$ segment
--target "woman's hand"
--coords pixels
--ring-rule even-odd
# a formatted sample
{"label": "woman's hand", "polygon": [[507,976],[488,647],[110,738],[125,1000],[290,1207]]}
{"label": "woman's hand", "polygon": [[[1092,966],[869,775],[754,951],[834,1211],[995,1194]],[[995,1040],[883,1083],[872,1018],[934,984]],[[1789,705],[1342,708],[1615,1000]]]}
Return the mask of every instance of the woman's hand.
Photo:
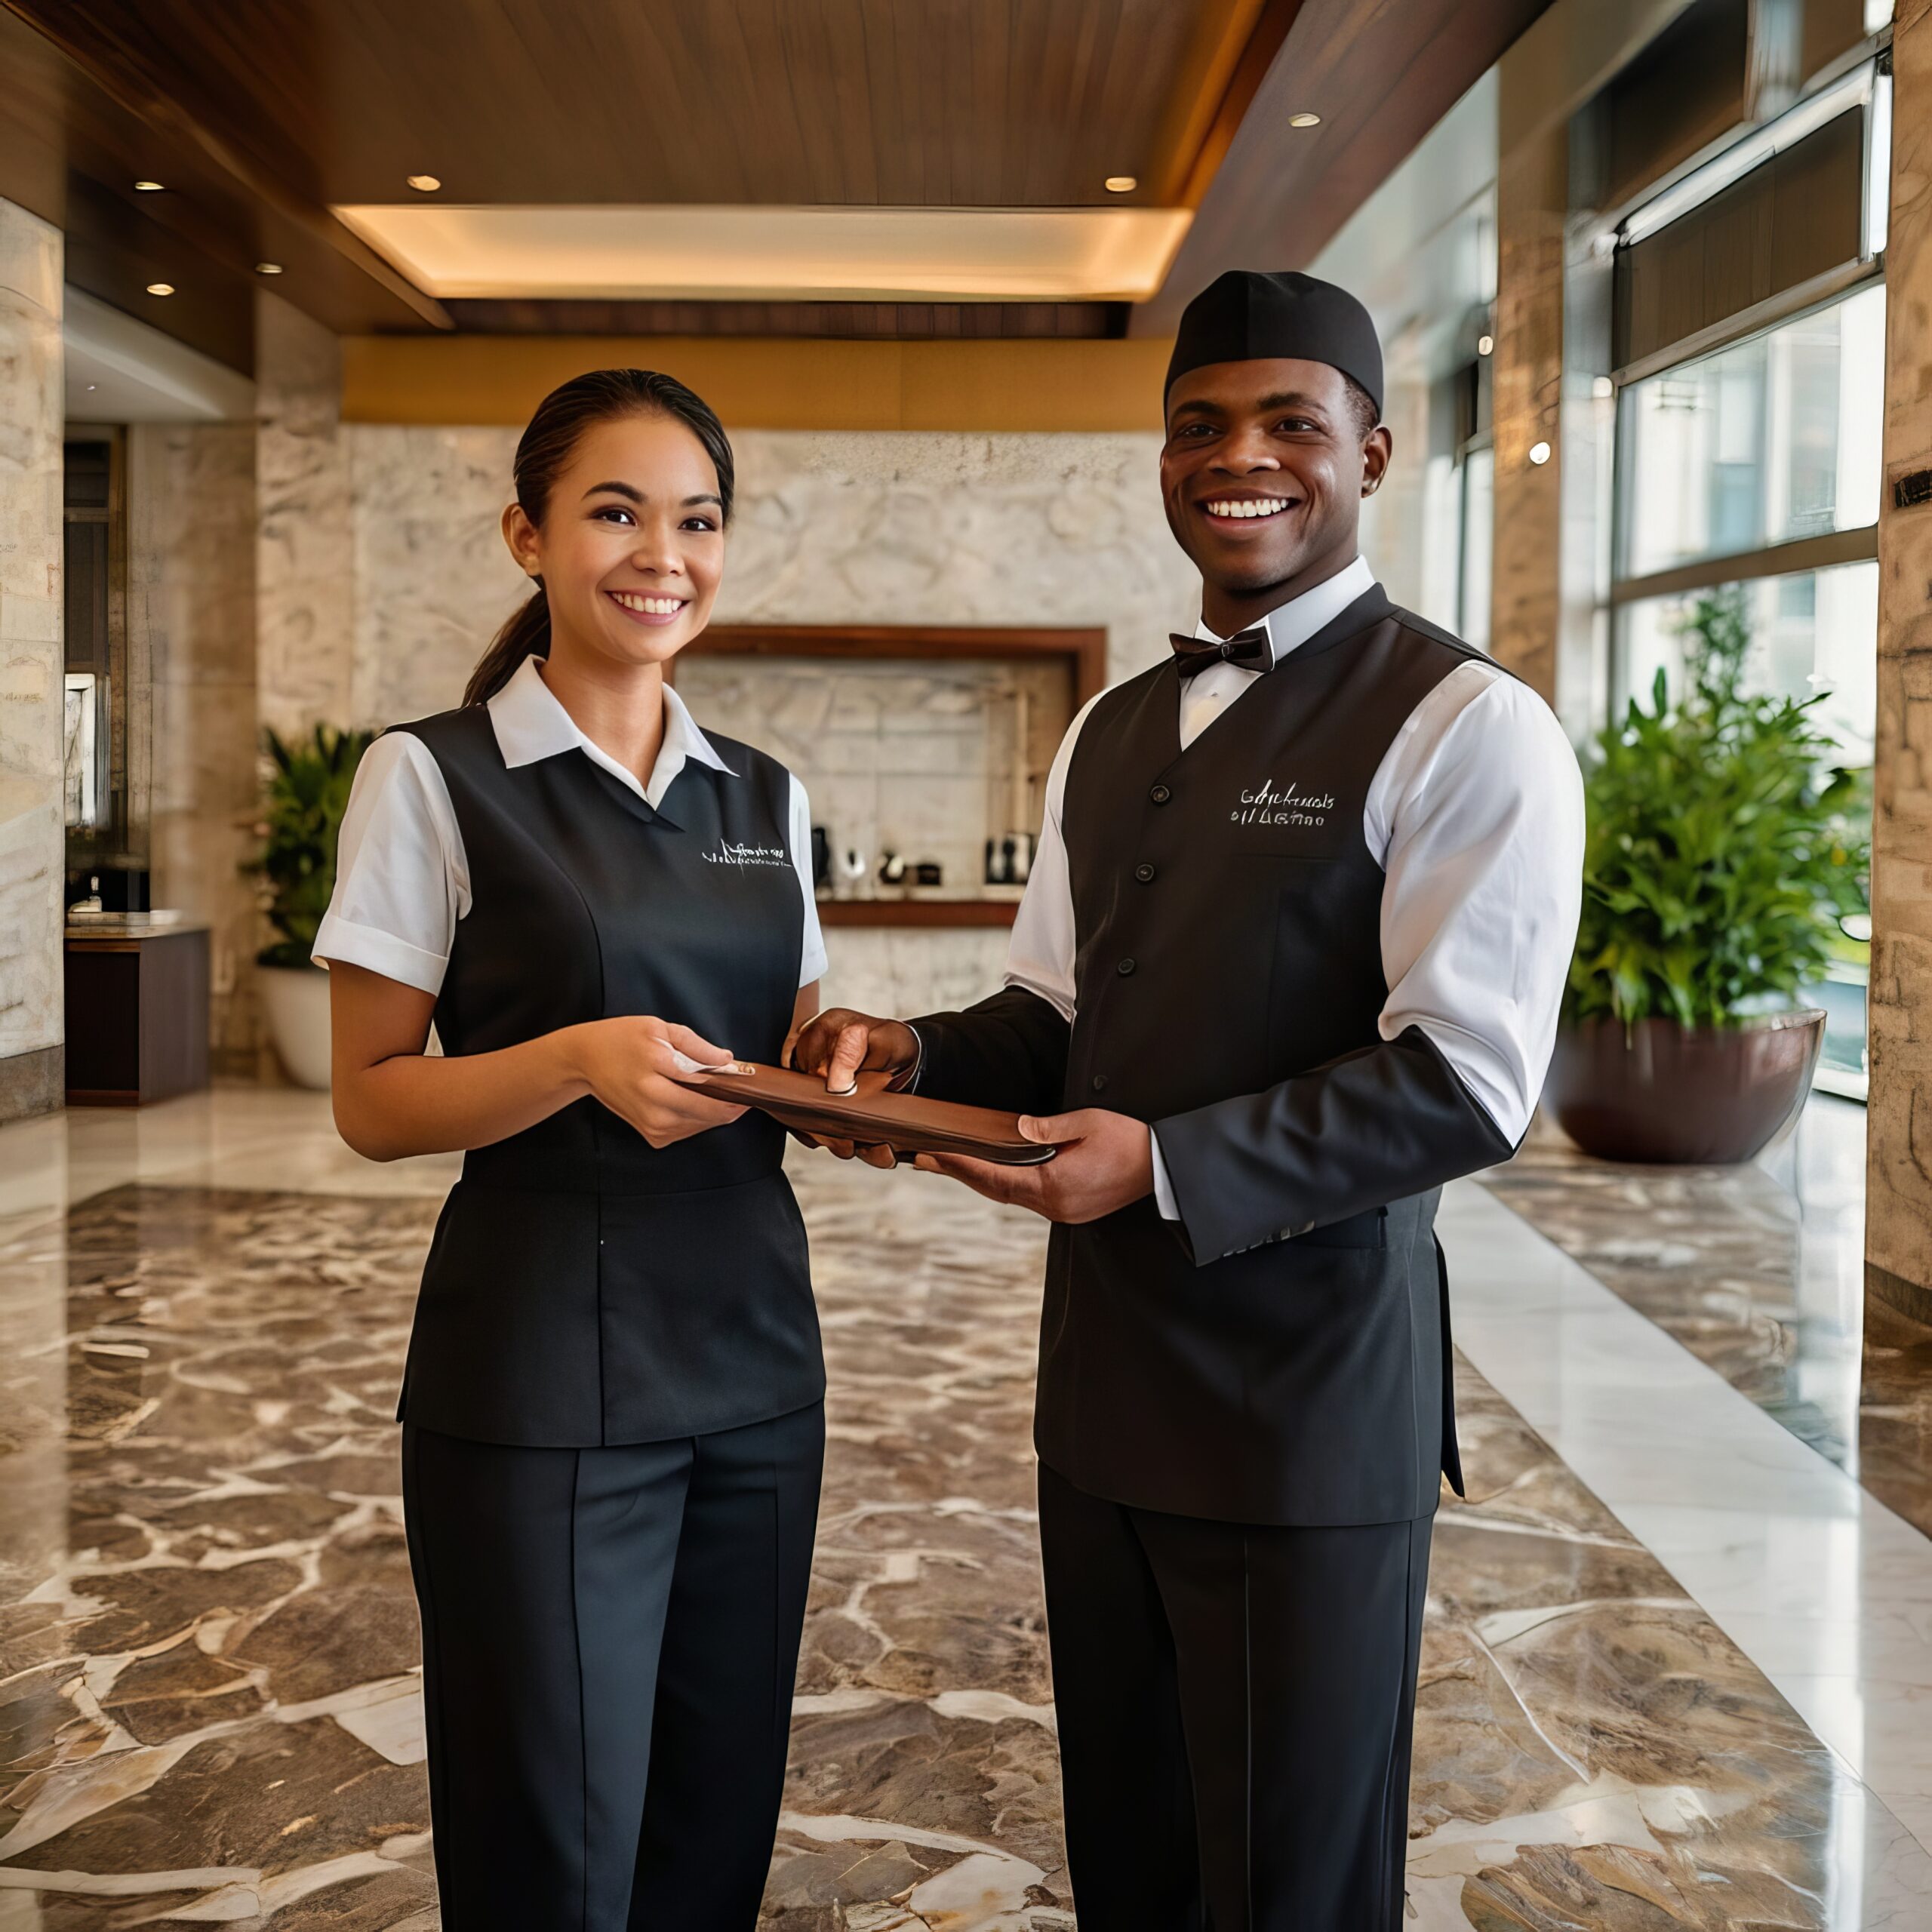
{"label": "woman's hand", "polygon": [[679,1083],[677,1054],[709,1065],[729,1065],[733,1057],[685,1026],[647,1015],[588,1022],[568,1029],[571,1056],[575,1070],[592,1096],[633,1126],[651,1146],[660,1148],[740,1118],[746,1108],[715,1100]]}

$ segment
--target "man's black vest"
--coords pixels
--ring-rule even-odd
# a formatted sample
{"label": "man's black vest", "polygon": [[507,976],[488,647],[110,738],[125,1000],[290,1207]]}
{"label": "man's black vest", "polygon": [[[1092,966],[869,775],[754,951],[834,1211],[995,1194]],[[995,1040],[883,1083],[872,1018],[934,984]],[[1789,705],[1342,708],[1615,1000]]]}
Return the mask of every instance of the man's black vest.
{"label": "man's black vest", "polygon": [[[414,1425],[474,1439],[540,1447],[632,1443],[714,1431],[789,1412],[819,1399],[825,1380],[802,1221],[781,1168],[783,1131],[760,1113],[658,1149],[596,1100],[586,1097],[504,1140],[469,1152],[438,1222],[422,1281],[398,1414]],[[783,768],[746,746],[712,740],[736,777],[688,761],[656,809],[579,749],[506,769],[487,709],[479,705],[401,726],[426,745],[445,777],[468,862],[472,909],[460,921],[434,1016],[443,1051],[453,1056],[497,1050],[581,1022],[641,1014],[683,1023],[740,1057],[772,1062],[780,1054],[795,1002],[804,908],[788,848],[789,781]]]}
{"label": "man's black vest", "polygon": [[[1105,694],[1087,718],[1070,758],[1063,814],[1078,934],[1076,1007],[1063,1101],[1159,1121],[1262,1090],[1376,1044],[1386,989],[1380,952],[1383,868],[1364,840],[1364,807],[1373,777],[1404,722],[1435,685],[1477,653],[1393,608],[1378,587],[1263,676],[1182,750],[1177,669],[1167,663]],[[1150,1197],[1097,1223],[1054,1230],[1044,1314],[1035,1438],[1041,1459],[1080,1488],[1136,1506],[1188,1515],[1278,1524],[1357,1524],[1414,1518],[1435,1507],[1441,1471],[1459,1478],[1450,1387],[1447,1297],[1432,1228],[1436,1189],[1227,1256],[1196,1256]],[[1343,1114],[1321,1124],[1323,1141],[1387,1133],[1387,1121]],[[1252,1148],[1255,1189],[1267,1198],[1266,1142]]]}

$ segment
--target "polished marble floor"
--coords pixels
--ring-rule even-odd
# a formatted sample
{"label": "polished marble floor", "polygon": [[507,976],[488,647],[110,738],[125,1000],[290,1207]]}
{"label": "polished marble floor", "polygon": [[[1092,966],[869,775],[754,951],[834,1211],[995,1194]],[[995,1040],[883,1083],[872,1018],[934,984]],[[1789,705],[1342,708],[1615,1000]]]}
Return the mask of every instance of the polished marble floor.
{"label": "polished marble floor", "polygon": [[1542,1121],[1517,1158],[1482,1177],[1492,1192],[1604,1283],[1820,1453],[1856,1475],[1859,1469],[1866,1109],[1850,1101],[1816,1094],[1788,1138],[1755,1164],[1718,1168],[1642,1166],[1592,1161]]}
{"label": "polished marble floor", "polygon": [[1932,1331],[1865,1297],[1862,1251],[1866,1113],[1860,1105],[1815,1095],[1792,1135],[1755,1164],[1728,1169],[1669,1169],[1587,1161],[1555,1133],[1540,1130],[1515,1161],[1482,1177],[1497,1197],[1789,1431],[1859,1480],[1880,1500],[1932,1536]]}
{"label": "polished marble floor", "polygon": [[[415,1274],[448,1163],[369,1168],[332,1141],[325,1107],[304,1096],[235,1091],[134,1115],[85,1114],[0,1133],[0,1932],[215,1922],[285,1932],[432,1932],[413,1615],[401,1540],[390,1407]],[[1932,1545],[1480,1187],[1452,1189],[1444,1214],[1460,1327],[1470,1501],[1444,1510],[1432,1580],[1411,1815],[1411,1922],[1423,1932],[1916,1928],[1932,1925],[1932,1764],[1909,1735],[1932,1694]],[[1034,1564],[1027,1417],[1041,1230],[933,1178],[800,1165],[827,1336],[832,1435],[786,1804],[764,1915],[774,1932],[1065,1932],[1075,1921],[1059,1844],[1053,1718]]]}

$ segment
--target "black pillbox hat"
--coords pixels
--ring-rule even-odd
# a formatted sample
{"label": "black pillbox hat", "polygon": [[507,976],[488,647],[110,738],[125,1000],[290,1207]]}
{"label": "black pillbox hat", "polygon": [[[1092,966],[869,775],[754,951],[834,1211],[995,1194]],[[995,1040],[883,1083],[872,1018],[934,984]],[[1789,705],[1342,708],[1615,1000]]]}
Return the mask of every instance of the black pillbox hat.
{"label": "black pillbox hat", "polygon": [[1373,321],[1361,301],[1337,285],[1296,272],[1229,271],[1224,272],[1188,304],[1182,316],[1167,374],[1164,397],[1179,376],[1195,368],[1222,362],[1266,358],[1296,358],[1329,364],[1355,381],[1368,394],[1380,413],[1384,395],[1381,349]]}

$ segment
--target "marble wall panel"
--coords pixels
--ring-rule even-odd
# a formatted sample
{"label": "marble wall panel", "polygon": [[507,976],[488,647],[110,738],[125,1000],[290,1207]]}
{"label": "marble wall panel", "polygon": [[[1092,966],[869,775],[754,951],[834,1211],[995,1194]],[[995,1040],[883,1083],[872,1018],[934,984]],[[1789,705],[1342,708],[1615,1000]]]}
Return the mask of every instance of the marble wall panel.
{"label": "marble wall panel", "polygon": [[949,891],[971,891],[983,877],[985,839],[1014,829],[1037,830],[1051,759],[1075,709],[1072,679],[1064,666],[966,660],[929,664],[832,663],[704,656],[699,653],[679,669],[678,690],[707,728],[759,746],[785,761],[807,787],[816,823],[826,826],[836,850],[857,849],[875,868],[884,851],[941,863]]}
{"label": "marble wall panel", "polygon": [[[1099,626],[1109,631],[1111,673],[1119,678],[1158,660],[1171,629],[1191,626],[1198,611],[1198,580],[1168,533],[1158,494],[1158,438],[1151,435],[1006,435],[749,431],[736,436],[739,499],[717,622]],[[387,722],[454,703],[475,659],[525,588],[497,534],[517,435],[510,429],[357,424],[343,429],[353,480],[354,718],[362,723]]]}
{"label": "marble wall panel", "polygon": [[1887,356],[1883,452],[1886,480],[1878,523],[1879,590],[1872,888],[1874,934],[1869,1001],[1869,1149],[1866,1254],[1872,1287],[1919,1321],[1932,1321],[1932,1177],[1918,1116],[1932,1106],[1932,506],[1896,506],[1893,490],[1901,478],[1932,470],[1932,3],[1904,0],[1894,18],[1892,198],[1886,257]]}
{"label": "marble wall panel", "polygon": [[242,866],[254,854],[257,787],[256,430],[245,423],[196,425],[133,424],[128,432],[128,623],[131,645],[149,665],[153,694],[150,851],[155,903],[179,908],[211,927],[212,1000],[211,1038],[217,1066],[237,1072],[252,1069],[259,1029],[252,994],[252,961],[259,940],[256,894]]}
{"label": "marble wall panel", "polygon": [[[61,331],[63,245],[59,231],[20,208],[0,200],[0,1063],[56,1048],[63,1038],[62,949],[64,841],[62,777],[63,756],[62,438],[64,418]],[[47,1083],[35,1079],[24,1089],[44,1098]],[[0,1107],[8,1084],[0,1078]]]}
{"label": "marble wall panel", "polygon": [[841,928],[826,933],[829,964],[823,984],[823,1001],[876,1014],[910,1017],[931,1012],[958,1010],[988,995],[1001,985],[1009,937],[1005,928],[916,931],[867,928]]}
{"label": "marble wall panel", "polygon": [[355,641],[354,552],[348,443],[340,419],[341,355],[336,336],[280,299],[263,292],[257,296],[257,479],[260,497],[256,566],[259,708],[263,721],[285,734],[304,731],[316,721],[351,722]]}

